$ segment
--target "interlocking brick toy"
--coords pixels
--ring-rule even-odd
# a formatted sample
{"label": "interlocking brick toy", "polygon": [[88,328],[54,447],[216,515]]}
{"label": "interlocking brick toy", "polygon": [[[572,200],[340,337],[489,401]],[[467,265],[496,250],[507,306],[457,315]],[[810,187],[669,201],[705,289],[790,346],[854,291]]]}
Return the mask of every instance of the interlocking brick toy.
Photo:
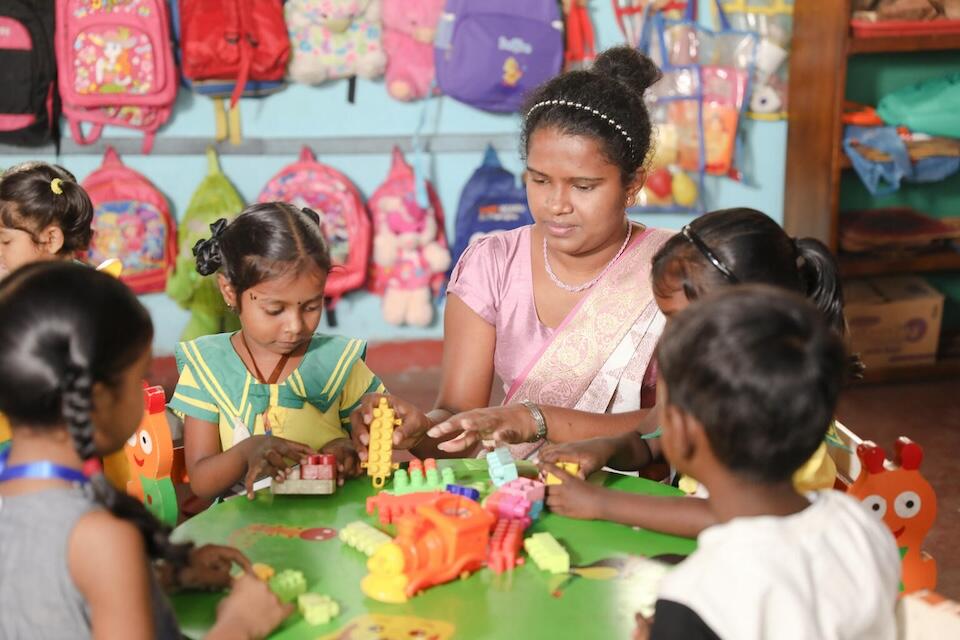
{"label": "interlocking brick toy", "polygon": [[518,557],[520,550],[523,545],[523,532],[528,521],[502,518],[495,525],[488,547],[487,564],[491,571],[498,574],[511,569],[523,563],[523,559]]}
{"label": "interlocking brick toy", "polygon": [[551,534],[546,532],[540,532],[532,535],[524,541],[524,548],[537,566],[541,569],[555,574],[568,573],[570,568],[569,554]]}
{"label": "interlocking brick toy", "polygon": [[438,471],[436,460],[431,458],[422,461],[415,459],[410,462],[407,470],[400,470],[395,473],[391,492],[395,495],[402,495],[419,492],[442,491],[447,484],[452,484],[456,482],[455,472],[452,467],[445,467]]}
{"label": "interlocking brick toy", "polygon": [[519,477],[518,471],[514,460],[508,448],[504,446],[498,448],[491,452],[487,453],[486,458],[491,479],[494,485],[500,486]]}
{"label": "interlocking brick toy", "polygon": [[357,521],[349,524],[340,530],[339,537],[346,544],[354,548],[368,556],[370,556],[383,544],[392,540],[390,536],[377,529],[365,522],[361,521]]}
{"label": "interlocking brick toy", "polygon": [[433,503],[442,496],[451,495],[444,492],[429,492],[411,493],[403,495],[394,495],[382,490],[377,496],[367,498],[367,512],[372,515],[375,511],[379,512],[380,523],[384,525],[391,524],[398,518],[405,515],[412,515],[420,505]]}
{"label": "interlocking brick toy", "polygon": [[297,597],[298,609],[308,624],[313,625],[319,625],[328,623],[332,619],[339,615],[340,609],[338,603],[329,596],[312,593],[303,593]]}
{"label": "interlocking brick toy", "polygon": [[299,571],[287,569],[276,573],[268,582],[269,587],[281,602],[286,603],[292,602],[298,598],[298,596],[306,592],[306,581],[303,573]]}
{"label": "interlocking brick toy", "polygon": [[480,491],[476,488],[453,484],[447,484],[445,490],[449,493],[462,496],[479,503],[480,495]]}
{"label": "interlocking brick toy", "polygon": [[298,495],[326,495],[333,494],[337,487],[337,461],[335,456],[330,454],[316,454],[302,458],[299,469],[291,469],[289,476],[283,482],[271,482],[271,493],[281,495],[293,494]]}
{"label": "interlocking brick toy", "polygon": [[[559,468],[564,470],[573,475],[579,474],[580,468],[579,463],[567,462],[558,462],[554,464]],[[562,484],[562,480],[553,474],[547,472],[546,481],[546,486]]]}
{"label": "interlocking brick toy", "polygon": [[368,453],[368,459],[360,465],[367,469],[367,473],[372,479],[373,486],[378,489],[383,487],[386,480],[399,465],[392,462],[393,437],[394,427],[402,424],[401,420],[397,418],[395,412],[389,404],[387,398],[381,398],[378,406],[373,411],[374,418],[370,426]]}

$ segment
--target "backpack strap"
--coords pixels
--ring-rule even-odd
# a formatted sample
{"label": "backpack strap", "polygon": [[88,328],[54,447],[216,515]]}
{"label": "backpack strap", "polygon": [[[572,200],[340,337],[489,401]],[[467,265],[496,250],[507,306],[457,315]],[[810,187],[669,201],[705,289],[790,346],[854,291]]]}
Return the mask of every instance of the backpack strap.
{"label": "backpack strap", "polygon": [[87,145],[96,142],[101,136],[103,129],[103,125],[99,124],[92,124],[88,135],[84,135],[81,121],[73,117],[68,117],[69,124],[72,136],[77,143],[81,145]]}
{"label": "backpack strap", "polygon": [[240,62],[236,83],[231,96],[230,106],[232,110],[237,104],[248,80],[253,60],[253,50],[259,44],[255,38],[250,20],[248,0],[234,0],[234,9],[237,15],[238,32],[237,33]]}

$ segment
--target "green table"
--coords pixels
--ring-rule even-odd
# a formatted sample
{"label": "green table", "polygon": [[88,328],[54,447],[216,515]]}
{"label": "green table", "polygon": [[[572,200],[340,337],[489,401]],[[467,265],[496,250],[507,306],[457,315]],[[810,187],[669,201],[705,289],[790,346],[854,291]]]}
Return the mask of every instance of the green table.
{"label": "green table", "polygon": [[[376,602],[362,595],[359,582],[367,573],[366,556],[342,543],[335,534],[348,523],[361,519],[379,526],[375,516],[366,515],[365,499],[375,493],[366,477],[346,483],[334,496],[274,496],[262,490],[253,502],[239,497],[216,505],[177,528],[175,538],[203,543],[232,544],[241,548],[253,562],[267,563],[277,570],[298,569],[306,575],[309,591],[330,595],[341,604],[341,615],[326,626],[309,626],[298,613],[290,617],[273,638],[369,637],[447,637],[455,629],[456,638],[562,638],[577,635],[583,637],[628,638],[633,628],[637,600],[630,595],[644,588],[628,570],[595,569],[582,572],[591,576],[554,576],[538,569],[529,559],[512,572],[497,575],[483,568],[466,579],[436,586],[399,605]],[[631,556],[655,556],[665,554],[690,554],[696,544],[689,540],[604,522],[574,520],[545,513],[527,532],[549,531],[570,551],[572,566],[584,567],[608,559],[626,560]],[[199,638],[213,623],[218,594],[193,593],[174,596],[173,605],[185,635]],[[655,495],[677,495],[676,489],[641,479],[611,474],[599,474],[599,481],[619,490]],[[468,483],[487,478],[485,461],[440,461],[456,468],[458,482]],[[404,622],[393,616],[433,621],[417,627],[430,633],[412,636],[402,624],[396,630],[388,624]]]}

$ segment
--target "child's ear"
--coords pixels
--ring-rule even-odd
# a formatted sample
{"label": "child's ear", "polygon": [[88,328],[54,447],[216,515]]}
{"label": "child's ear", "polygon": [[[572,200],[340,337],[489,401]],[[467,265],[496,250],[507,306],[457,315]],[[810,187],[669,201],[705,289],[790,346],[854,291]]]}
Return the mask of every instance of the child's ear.
{"label": "child's ear", "polygon": [[631,207],[636,201],[636,199],[644,185],[647,177],[646,171],[642,168],[636,170],[636,174],[631,182],[626,186],[627,199],[626,206]]}
{"label": "child's ear", "polygon": [[228,307],[235,310],[238,309],[237,298],[236,292],[233,286],[222,272],[217,274],[217,283],[224,300]]}
{"label": "child's ear", "polygon": [[58,254],[64,245],[64,237],[62,229],[54,225],[50,225],[42,230],[39,235],[39,239],[44,251],[52,256]]}
{"label": "child's ear", "polygon": [[697,452],[698,445],[697,434],[697,429],[702,429],[696,419],[678,407],[667,403],[662,407],[663,437],[665,441],[663,445],[671,464],[678,469],[685,469]]}

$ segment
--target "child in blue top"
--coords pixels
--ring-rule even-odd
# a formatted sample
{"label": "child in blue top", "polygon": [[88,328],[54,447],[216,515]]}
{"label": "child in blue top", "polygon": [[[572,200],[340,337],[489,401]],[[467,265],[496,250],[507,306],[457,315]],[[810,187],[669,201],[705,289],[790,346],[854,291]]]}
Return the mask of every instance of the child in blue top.
{"label": "child in blue top", "polygon": [[239,314],[240,332],[207,336],[178,345],[176,355],[181,376],[169,406],[184,417],[185,460],[193,491],[203,497],[219,496],[243,479],[248,497],[253,498],[254,482],[263,475],[282,482],[290,466],[315,451],[337,455],[340,481],[359,474],[359,458],[346,429],[350,414],[366,393],[383,391],[383,385],[363,362],[366,346],[363,340],[316,334],[324,306],[324,286],[332,264],[315,211],[277,202],[252,205],[230,223],[222,220],[211,226],[212,238],[198,242],[194,250],[200,275],[216,275],[225,303]]}

